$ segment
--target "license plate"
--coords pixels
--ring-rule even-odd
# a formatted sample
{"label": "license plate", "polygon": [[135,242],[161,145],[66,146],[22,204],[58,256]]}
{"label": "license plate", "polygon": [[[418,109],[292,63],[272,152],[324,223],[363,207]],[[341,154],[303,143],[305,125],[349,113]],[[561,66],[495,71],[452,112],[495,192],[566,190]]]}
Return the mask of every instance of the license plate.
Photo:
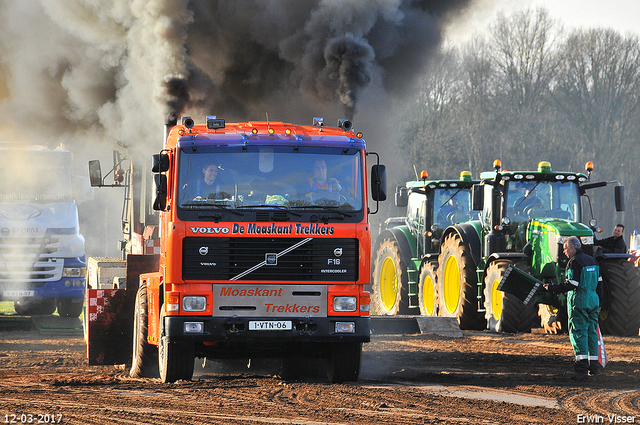
{"label": "license plate", "polygon": [[292,321],[249,321],[249,330],[257,330],[270,331],[277,330],[292,330]]}
{"label": "license plate", "polygon": [[32,297],[34,296],[34,291],[32,290],[6,290],[3,292],[4,296],[4,297],[11,298]]}

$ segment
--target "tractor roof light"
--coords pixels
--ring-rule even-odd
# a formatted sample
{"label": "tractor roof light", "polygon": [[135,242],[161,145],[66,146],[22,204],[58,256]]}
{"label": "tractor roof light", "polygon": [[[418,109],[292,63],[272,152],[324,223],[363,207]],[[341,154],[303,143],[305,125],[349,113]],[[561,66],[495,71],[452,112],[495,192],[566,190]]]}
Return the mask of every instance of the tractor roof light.
{"label": "tractor roof light", "polygon": [[424,181],[428,178],[428,174],[426,170],[422,170],[420,174],[420,179]]}
{"label": "tractor roof light", "polygon": [[463,181],[471,181],[472,179],[472,177],[471,172],[467,171],[462,171],[460,174],[460,180]]}
{"label": "tractor roof light", "polygon": [[544,161],[540,161],[538,165],[538,172],[543,173],[549,173],[552,171],[550,162]]}
{"label": "tractor roof light", "polygon": [[499,159],[495,159],[493,163],[493,168],[498,172],[500,171],[501,167],[501,161]]}
{"label": "tractor roof light", "polygon": [[589,173],[593,172],[594,166],[593,162],[590,161],[585,163],[585,170]]}

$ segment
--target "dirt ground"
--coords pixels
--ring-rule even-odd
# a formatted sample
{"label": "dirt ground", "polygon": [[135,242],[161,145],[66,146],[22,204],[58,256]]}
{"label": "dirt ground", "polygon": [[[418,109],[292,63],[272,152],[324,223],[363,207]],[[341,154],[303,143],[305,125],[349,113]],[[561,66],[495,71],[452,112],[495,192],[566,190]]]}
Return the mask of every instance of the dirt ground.
{"label": "dirt ground", "polygon": [[461,338],[421,335],[374,336],[364,349],[361,378],[358,383],[332,385],[320,378],[301,381],[282,381],[268,362],[260,367],[230,369],[209,361],[203,370],[199,360],[193,381],[162,385],[158,380],[130,379],[124,366],[88,366],[85,357],[85,344],[81,335],[43,335],[35,331],[0,331],[0,423],[131,424],[268,424],[289,423],[310,425],[321,424],[523,424],[640,423],[640,338],[604,337],[610,360],[604,374],[579,383],[563,376],[572,365],[570,344],[567,335],[545,335],[539,331],[522,335],[499,335],[482,332],[464,332]]}

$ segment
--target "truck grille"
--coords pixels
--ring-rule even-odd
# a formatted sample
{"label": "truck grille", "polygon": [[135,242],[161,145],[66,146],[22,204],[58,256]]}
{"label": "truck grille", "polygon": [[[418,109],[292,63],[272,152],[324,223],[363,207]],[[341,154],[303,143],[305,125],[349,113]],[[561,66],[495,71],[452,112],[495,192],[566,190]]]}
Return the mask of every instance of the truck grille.
{"label": "truck grille", "polygon": [[0,238],[0,283],[9,283],[19,281],[30,281],[36,283],[36,286],[42,286],[46,282],[59,280],[62,275],[64,261],[55,258],[58,251],[58,239],[52,238],[44,239],[9,237]]}
{"label": "truck grille", "polygon": [[358,239],[296,238],[258,238],[190,237],[183,240],[183,280],[264,281],[356,281],[358,277]]}

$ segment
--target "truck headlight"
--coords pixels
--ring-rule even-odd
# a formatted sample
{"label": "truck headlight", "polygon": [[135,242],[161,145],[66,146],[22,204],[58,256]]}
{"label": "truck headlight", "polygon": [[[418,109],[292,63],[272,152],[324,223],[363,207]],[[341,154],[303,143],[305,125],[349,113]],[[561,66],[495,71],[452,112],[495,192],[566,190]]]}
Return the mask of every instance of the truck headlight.
{"label": "truck headlight", "polygon": [[76,278],[80,278],[85,277],[85,268],[82,268],[73,267],[69,268],[63,268],[62,277]]}
{"label": "truck headlight", "polygon": [[184,311],[202,311],[206,310],[206,298],[203,296],[184,296],[182,303],[182,307]]}
{"label": "truck headlight", "polygon": [[583,245],[593,245],[594,243],[594,237],[592,236],[584,236],[580,237],[580,240]]}
{"label": "truck headlight", "polygon": [[333,302],[333,310],[337,312],[352,312],[356,311],[357,306],[357,302],[356,297],[346,297],[334,297]]}

